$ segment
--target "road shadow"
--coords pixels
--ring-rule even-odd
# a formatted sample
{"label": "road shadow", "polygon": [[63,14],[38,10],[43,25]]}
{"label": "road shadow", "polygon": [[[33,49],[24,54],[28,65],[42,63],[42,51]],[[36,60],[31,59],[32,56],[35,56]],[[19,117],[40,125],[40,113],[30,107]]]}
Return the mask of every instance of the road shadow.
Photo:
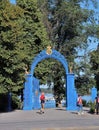
{"label": "road shadow", "polygon": [[39,114],[43,114],[39,111],[35,113]]}
{"label": "road shadow", "polygon": [[71,112],[71,114],[76,114],[77,116],[78,112],[76,110],[75,112]]}
{"label": "road shadow", "polygon": [[65,111],[67,110],[63,108],[57,108],[54,110]]}

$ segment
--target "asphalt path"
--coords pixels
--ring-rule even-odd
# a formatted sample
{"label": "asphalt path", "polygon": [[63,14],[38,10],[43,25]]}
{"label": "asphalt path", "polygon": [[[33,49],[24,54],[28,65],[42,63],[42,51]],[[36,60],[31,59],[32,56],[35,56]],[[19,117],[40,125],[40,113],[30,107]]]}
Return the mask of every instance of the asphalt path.
{"label": "asphalt path", "polygon": [[39,110],[34,110],[28,111],[18,110],[6,113],[0,113],[0,130],[99,130],[99,115],[95,115],[88,113],[88,109],[84,109],[84,114],[82,115],[78,115],[76,111],[66,111],[65,108],[55,108],[51,109],[45,109],[45,113],[41,115]]}

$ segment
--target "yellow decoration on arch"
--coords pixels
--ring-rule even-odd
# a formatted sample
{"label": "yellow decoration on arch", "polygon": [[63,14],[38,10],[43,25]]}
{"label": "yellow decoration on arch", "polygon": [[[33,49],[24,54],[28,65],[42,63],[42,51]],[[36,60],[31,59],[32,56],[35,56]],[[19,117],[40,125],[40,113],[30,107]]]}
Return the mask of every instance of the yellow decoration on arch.
{"label": "yellow decoration on arch", "polygon": [[52,51],[51,46],[48,46],[46,52],[46,54],[50,55],[51,53],[52,55]]}

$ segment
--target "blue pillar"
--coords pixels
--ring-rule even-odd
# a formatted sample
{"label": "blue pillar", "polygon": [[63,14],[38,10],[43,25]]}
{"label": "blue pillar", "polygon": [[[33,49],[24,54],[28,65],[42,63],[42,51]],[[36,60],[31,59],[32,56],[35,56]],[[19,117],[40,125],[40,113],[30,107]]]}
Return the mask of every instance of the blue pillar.
{"label": "blue pillar", "polygon": [[74,82],[74,74],[67,74],[67,84],[66,89],[67,93],[66,97],[67,95],[67,106],[66,110],[77,110],[76,102],[77,98],[76,89],[75,91]]}
{"label": "blue pillar", "polygon": [[24,96],[23,97],[23,110],[32,110],[32,75],[31,74],[27,74],[26,77],[25,87],[23,91]]}
{"label": "blue pillar", "polygon": [[91,90],[91,94],[92,102],[96,101],[95,100],[96,95],[97,97],[97,90],[94,86]]}

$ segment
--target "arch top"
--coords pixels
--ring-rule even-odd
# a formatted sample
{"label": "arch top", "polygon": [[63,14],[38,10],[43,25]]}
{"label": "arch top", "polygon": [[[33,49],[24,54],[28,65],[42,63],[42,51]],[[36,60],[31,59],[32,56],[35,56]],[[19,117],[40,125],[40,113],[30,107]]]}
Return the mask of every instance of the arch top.
{"label": "arch top", "polygon": [[55,50],[50,48],[50,45],[48,49],[47,47],[47,50],[42,50],[34,59],[31,66],[31,70],[30,73],[33,74],[34,72],[34,70],[37,64],[43,60],[48,58],[52,58],[58,60],[64,67],[67,74],[68,72],[68,65],[66,60],[64,56],[59,52]]}

